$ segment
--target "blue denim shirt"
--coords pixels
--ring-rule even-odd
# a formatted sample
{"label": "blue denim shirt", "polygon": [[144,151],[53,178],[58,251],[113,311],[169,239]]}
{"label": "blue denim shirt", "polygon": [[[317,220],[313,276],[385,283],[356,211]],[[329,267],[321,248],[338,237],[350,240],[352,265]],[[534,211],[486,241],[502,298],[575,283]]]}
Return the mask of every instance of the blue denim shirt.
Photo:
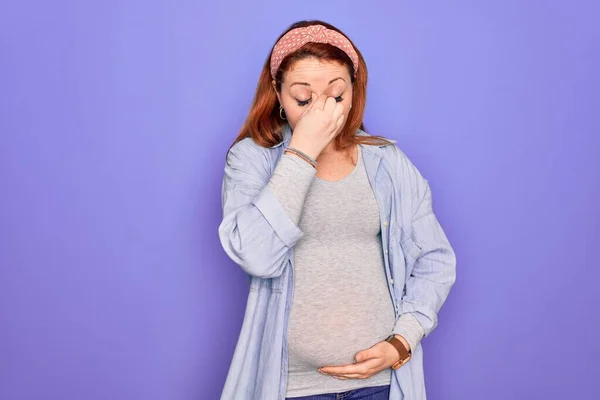
{"label": "blue denim shirt", "polygon": [[[292,221],[267,184],[280,158],[292,138],[289,126],[282,128],[283,141],[269,149],[261,147],[248,137],[235,144],[228,153],[222,186],[223,217],[219,229],[220,241],[227,255],[249,275],[250,284],[244,320],[220,400],[285,400],[288,368],[287,329],[294,284],[294,245],[304,234]],[[431,192],[428,182],[400,149],[391,141],[391,145],[361,145],[367,175],[379,207],[386,276],[397,319],[404,313],[413,313],[423,328],[425,338],[434,330],[438,322],[437,315],[456,279],[456,259],[455,254],[433,211]],[[423,349],[419,341],[409,362],[393,372],[389,400],[426,400],[423,365]],[[360,129],[357,135],[369,135]]]}

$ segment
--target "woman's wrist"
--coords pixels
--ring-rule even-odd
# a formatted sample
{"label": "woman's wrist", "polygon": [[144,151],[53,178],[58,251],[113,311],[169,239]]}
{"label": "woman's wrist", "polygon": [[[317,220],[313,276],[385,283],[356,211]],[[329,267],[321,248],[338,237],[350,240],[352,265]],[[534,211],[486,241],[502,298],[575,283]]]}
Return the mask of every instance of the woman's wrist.
{"label": "woman's wrist", "polygon": [[410,345],[406,339],[401,335],[397,334],[395,334],[395,337],[399,339],[403,344],[407,350],[407,351],[412,352],[411,346]]}
{"label": "woman's wrist", "polygon": [[311,157],[305,153],[298,149],[291,147],[289,147],[284,150],[285,155],[286,154],[291,154],[301,159],[305,162],[309,164],[314,168],[316,169],[317,165],[317,162]]}
{"label": "woman's wrist", "polygon": [[294,138],[292,138],[287,147],[288,148],[293,148],[298,150],[302,152],[307,155],[314,160],[316,160],[319,155],[320,151],[317,150],[313,148],[313,146],[301,142],[303,141],[294,140]]}

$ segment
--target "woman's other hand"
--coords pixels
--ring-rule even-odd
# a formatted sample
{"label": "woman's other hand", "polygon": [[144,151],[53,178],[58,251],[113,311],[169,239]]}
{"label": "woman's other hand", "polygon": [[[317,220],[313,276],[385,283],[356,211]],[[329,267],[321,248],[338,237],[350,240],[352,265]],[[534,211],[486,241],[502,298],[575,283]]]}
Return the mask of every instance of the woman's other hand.
{"label": "woman's other hand", "polygon": [[[399,356],[398,352],[394,346],[388,342],[384,340],[367,349],[359,351],[355,356],[356,363],[338,366],[325,366],[318,369],[320,373],[332,376],[337,379],[366,379],[390,367],[399,360]],[[408,349],[409,345],[403,337],[396,335],[404,344]]]}

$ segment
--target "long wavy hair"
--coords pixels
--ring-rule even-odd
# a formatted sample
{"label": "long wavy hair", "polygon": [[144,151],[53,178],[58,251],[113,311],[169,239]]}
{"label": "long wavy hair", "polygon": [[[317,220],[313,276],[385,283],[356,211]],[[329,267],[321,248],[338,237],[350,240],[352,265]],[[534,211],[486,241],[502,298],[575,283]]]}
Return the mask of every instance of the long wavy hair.
{"label": "long wavy hair", "polygon": [[331,24],[317,20],[308,20],[294,23],[280,35],[273,45],[261,71],[255,95],[248,116],[232,146],[239,141],[249,136],[259,145],[265,147],[271,147],[283,141],[281,129],[287,122],[279,116],[279,103],[275,90],[280,93],[284,73],[290,69],[296,61],[311,57],[323,61],[337,62],[347,67],[350,74],[353,90],[352,107],[341,131],[334,139],[334,148],[339,151],[345,151],[357,144],[380,145],[389,145],[393,143],[381,136],[371,135],[356,135],[358,129],[365,131],[363,120],[364,111],[366,103],[367,69],[364,58],[352,41],[348,38],[358,55],[359,62],[356,77],[352,61],[344,51],[330,44],[317,43],[309,42],[283,59],[275,77],[276,89],[271,85],[272,79],[270,69],[272,51],[276,43],[288,32],[296,28],[314,25],[322,25],[347,37],[343,32]]}

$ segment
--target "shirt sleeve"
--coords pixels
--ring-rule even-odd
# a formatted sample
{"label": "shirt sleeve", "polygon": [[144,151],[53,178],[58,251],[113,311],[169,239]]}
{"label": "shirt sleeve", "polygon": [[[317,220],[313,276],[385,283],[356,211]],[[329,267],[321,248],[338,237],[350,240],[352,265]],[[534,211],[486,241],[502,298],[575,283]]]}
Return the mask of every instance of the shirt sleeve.
{"label": "shirt sleeve", "polygon": [[456,255],[449,241],[432,208],[432,197],[429,184],[425,179],[421,179],[418,191],[419,201],[413,216],[410,232],[403,232],[402,245],[407,256],[409,265],[407,269],[410,273],[406,281],[405,293],[401,302],[401,313],[413,313],[424,329],[424,337],[428,336],[438,325],[438,314],[456,280]]}
{"label": "shirt sleeve", "polygon": [[295,155],[283,154],[268,184],[273,192],[287,212],[290,218],[294,224],[298,225],[305,199],[313,179],[316,174],[315,168]]}
{"label": "shirt sleeve", "polygon": [[396,334],[400,335],[406,339],[409,344],[410,348],[413,352],[417,345],[424,336],[424,329],[412,313],[402,313],[398,319],[393,329],[392,334]]}
{"label": "shirt sleeve", "polygon": [[290,256],[290,250],[304,234],[297,226],[299,203],[300,199],[293,196],[301,197],[308,189],[308,183],[311,173],[314,177],[316,172],[310,164],[307,169],[298,164],[294,170],[300,174],[289,179],[287,173],[294,163],[292,159],[283,156],[279,159],[284,162],[275,175],[273,185],[269,184],[271,175],[260,148],[246,139],[233,146],[228,152],[222,185],[222,203],[223,217],[218,229],[220,242],[227,255],[251,276],[262,278],[280,277]]}

